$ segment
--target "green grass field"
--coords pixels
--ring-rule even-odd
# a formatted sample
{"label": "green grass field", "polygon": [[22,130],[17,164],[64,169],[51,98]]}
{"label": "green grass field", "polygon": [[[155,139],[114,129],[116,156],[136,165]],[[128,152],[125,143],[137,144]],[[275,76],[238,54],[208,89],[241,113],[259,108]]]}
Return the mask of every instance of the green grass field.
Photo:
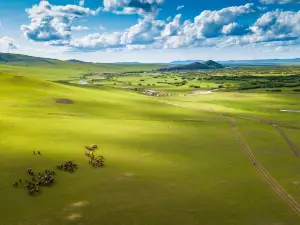
{"label": "green grass field", "polygon": [[[0,224],[13,225],[107,224],[112,225],[163,225],[167,224],[180,225],[219,225],[300,225],[300,217],[263,179],[245,153],[233,133],[229,118],[235,119],[239,131],[259,161],[270,174],[291,197],[300,203],[300,162],[278,131],[270,124],[254,122],[257,120],[271,120],[282,127],[296,147],[300,148],[300,113],[280,112],[280,109],[299,110],[300,95],[295,93],[265,93],[218,92],[208,95],[189,95],[191,88],[173,87],[174,92],[184,92],[187,96],[154,97],[119,88],[124,84],[113,85],[106,80],[107,84],[100,87],[91,85],[83,86],[56,83],[51,81],[68,80],[81,73],[70,68],[52,68],[12,66],[0,66],[0,203]],[[25,187],[13,188],[13,183],[20,178],[26,178],[26,168],[31,168],[36,172],[46,169],[55,169],[56,165],[72,159],[79,165],[78,171],[72,174],[56,170],[55,183],[50,187],[43,187],[40,194],[36,196],[29,196]],[[99,149],[95,152],[105,157],[105,167],[97,169],[92,168],[84,154],[84,145],[99,144]],[[141,79],[134,75],[130,77],[118,77],[118,82],[137,82]],[[71,99],[74,104],[58,104],[57,99]],[[32,150],[41,150],[42,156],[33,156]],[[213,109],[227,116],[221,116],[211,110]],[[150,74],[147,81],[152,82]],[[202,86],[210,85],[204,82]]]}

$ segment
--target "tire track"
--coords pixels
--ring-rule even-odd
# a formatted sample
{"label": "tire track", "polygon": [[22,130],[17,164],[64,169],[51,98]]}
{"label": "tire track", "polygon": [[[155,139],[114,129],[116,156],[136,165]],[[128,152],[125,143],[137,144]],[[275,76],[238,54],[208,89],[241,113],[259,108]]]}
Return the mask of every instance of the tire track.
{"label": "tire track", "polygon": [[[287,143],[288,144],[290,148],[297,157],[300,157],[300,153],[299,152],[293,143],[289,138],[286,133],[282,130],[282,126],[280,126],[271,121],[267,120],[258,119],[246,117],[236,116],[232,116],[224,114],[222,114],[211,108],[212,111],[218,114],[232,119],[232,118],[236,118],[248,120],[253,121],[259,123],[270,125],[272,125],[279,133]],[[284,128],[288,128],[292,129],[293,128],[287,127]]]}
{"label": "tire track", "polygon": [[236,123],[232,118],[230,121],[232,126],[233,132],[235,136],[251,161],[262,177],[269,185],[296,213],[300,216],[300,205],[282,188],[260,163],[254,155],[249,147],[240,134],[237,129]]}
{"label": "tire track", "polygon": [[299,152],[295,146],[284,131],[282,129],[280,126],[274,124],[274,126],[276,129],[285,140],[294,153],[297,157],[300,157],[300,153]]}
{"label": "tire track", "polygon": [[[295,155],[296,157],[300,158],[300,153],[284,131],[283,132],[282,127],[284,128],[291,129],[299,130],[299,128],[290,126],[278,126],[280,125],[276,124],[272,121],[264,119],[260,119],[247,117],[241,116],[236,116],[228,114],[223,114],[211,108],[210,108],[213,112],[225,117],[231,118],[235,118],[242,119],[264,124],[270,125],[275,127],[275,128],[287,143]],[[167,104],[176,106],[193,110],[197,110],[198,109],[192,108],[190,108],[186,106],[174,103],[159,101],[160,102]]]}
{"label": "tire track", "polygon": [[[234,119],[215,110],[211,108],[212,112],[216,113],[221,116],[228,118],[230,122],[233,132],[234,135],[245,152],[249,159],[253,164],[256,169],[260,174],[262,178],[277,194],[282,200],[286,202],[295,213],[299,216],[300,216],[300,206],[298,202],[293,199],[293,197],[288,194],[276,181],[261,164],[255,156],[242,137],[239,132],[238,132],[236,123]],[[166,102],[160,101],[161,102],[167,104],[185,108],[193,110],[197,110],[186,106],[173,103]],[[280,128],[278,130],[282,131]]]}
{"label": "tire track", "polygon": [[[251,150],[240,134],[237,129],[237,126],[235,121],[233,118],[229,118],[229,119],[234,135],[252,163],[260,174],[263,179],[279,196],[280,197],[288,204],[295,213],[300,216],[300,207],[299,203],[294,200],[285,190],[285,189],[280,186],[275,180],[268,172],[260,163]],[[211,108],[211,110],[221,116],[225,117],[229,117]],[[277,126],[274,127],[279,128],[279,132],[283,131]],[[283,136],[286,133],[282,133]]]}

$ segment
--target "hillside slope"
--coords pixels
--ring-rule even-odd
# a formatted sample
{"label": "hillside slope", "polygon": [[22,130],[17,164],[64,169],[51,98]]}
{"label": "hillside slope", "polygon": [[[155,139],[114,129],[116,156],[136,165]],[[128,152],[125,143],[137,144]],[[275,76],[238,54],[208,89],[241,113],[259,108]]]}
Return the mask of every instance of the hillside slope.
{"label": "hillside slope", "polygon": [[108,73],[129,72],[146,71],[158,69],[162,67],[162,65],[156,64],[149,64],[127,65],[118,64],[110,63],[94,63],[84,62],[77,60],[70,60],[66,61],[36,57],[14,54],[4,53],[0,53],[0,71],[12,72],[21,75],[31,76],[53,81],[62,80],[68,80],[74,77],[79,77],[84,74],[91,72]]}

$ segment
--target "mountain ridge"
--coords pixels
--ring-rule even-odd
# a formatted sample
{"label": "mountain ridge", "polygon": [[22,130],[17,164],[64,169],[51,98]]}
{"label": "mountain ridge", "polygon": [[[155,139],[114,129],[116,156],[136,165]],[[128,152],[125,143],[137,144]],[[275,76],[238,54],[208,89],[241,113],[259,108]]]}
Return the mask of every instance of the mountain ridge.
{"label": "mountain ridge", "polygon": [[181,71],[198,70],[211,70],[225,68],[224,66],[212,60],[207,60],[209,61],[199,62],[195,62],[185,65],[181,65],[164,68],[159,69],[159,71]]}

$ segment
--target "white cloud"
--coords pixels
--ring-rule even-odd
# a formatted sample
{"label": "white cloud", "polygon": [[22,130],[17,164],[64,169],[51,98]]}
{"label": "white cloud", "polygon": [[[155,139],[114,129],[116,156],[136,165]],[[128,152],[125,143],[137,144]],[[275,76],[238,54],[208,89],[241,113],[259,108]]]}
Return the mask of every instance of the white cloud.
{"label": "white cloud", "polygon": [[[216,37],[221,33],[224,26],[233,23],[240,16],[252,13],[256,11],[254,4],[250,3],[244,5],[225,8],[218,11],[214,11],[206,10],[202,12],[199,16],[195,17],[193,25],[191,29],[195,29],[196,31],[196,35],[198,38],[201,37],[211,38],[212,37]],[[191,25],[188,26],[191,27]]]}
{"label": "white cloud", "polygon": [[177,10],[183,9],[185,6],[183,5],[181,5],[177,7]]}
{"label": "white cloud", "polygon": [[89,28],[85,26],[72,26],[71,29],[73,31],[78,31],[89,30]]}
{"label": "white cloud", "polygon": [[226,35],[228,35],[232,33],[234,29],[235,30],[238,26],[239,25],[235,22],[231,23],[227,25],[224,25],[221,32]]}
{"label": "white cloud", "polygon": [[123,34],[121,39],[121,43],[126,45],[127,44],[150,44],[154,42],[156,38],[160,36],[163,29],[164,29],[165,23],[162,21],[157,20],[153,20],[145,18],[146,19],[141,20],[135,25],[131,27],[126,31]]}
{"label": "white cloud", "polygon": [[219,10],[206,10],[202,12],[191,21],[186,19],[183,23],[181,14],[176,15],[173,19],[169,17],[165,20],[157,20],[155,16],[163,0],[104,0],[104,11],[110,11],[115,13],[138,14],[142,16],[136,24],[123,31],[115,32],[103,32],[107,29],[103,26],[99,24],[99,33],[91,34],[78,38],[72,37],[72,31],[87,30],[88,28],[84,26],[72,26],[72,23],[75,19],[90,15],[96,15],[99,11],[75,5],[59,6],[53,6],[45,0],[38,4],[27,10],[32,23],[27,26],[23,25],[22,30],[29,39],[39,42],[45,42],[55,46],[62,46],[72,50],[85,51],[110,50],[117,51],[126,49],[133,50],[156,48],[172,49],[174,48],[215,47],[244,46],[256,45],[258,43],[267,44],[272,44],[276,47],[288,45],[296,45],[300,44],[300,11],[298,12],[277,10],[265,13],[259,17],[254,24],[250,25],[240,24],[239,19],[243,16],[251,14],[260,11],[260,9],[251,3],[239,6],[230,7]]}
{"label": "white cloud", "polygon": [[300,11],[296,12],[290,11],[286,11],[276,10],[274,11],[265,13],[256,21],[254,25],[250,27],[250,29],[256,37],[261,37],[259,38],[265,41],[288,40],[297,39],[300,35]]}
{"label": "white cloud", "polygon": [[94,50],[123,47],[120,43],[122,34],[119,32],[116,32],[112,33],[107,33],[101,34],[97,33],[93,34],[90,34],[82,38],[74,39],[66,43],[62,43],[62,44],[76,49],[93,50]]}
{"label": "white cloud", "polygon": [[261,3],[266,4],[285,4],[296,3],[300,3],[300,0],[260,0]]}
{"label": "white cloud", "polygon": [[15,43],[14,39],[10,38],[5,36],[6,37],[0,37],[0,51],[3,52],[7,52],[7,51],[9,52],[10,50],[17,49],[18,47]]}
{"label": "white cloud", "polygon": [[79,3],[80,6],[84,6],[85,2],[85,0],[80,0]]}
{"label": "white cloud", "polygon": [[138,14],[144,16],[155,16],[157,13],[161,4],[165,1],[163,0],[105,0],[103,1],[104,7],[104,11],[108,11],[113,12],[117,14]]}
{"label": "white cloud", "polygon": [[180,21],[182,16],[183,15],[179,14],[175,16],[174,20],[169,23],[165,25],[164,29],[161,34],[162,37],[172,36],[178,34],[179,30],[180,32],[181,26]]}
{"label": "white cloud", "polygon": [[22,25],[21,29],[24,35],[29,39],[39,42],[43,42],[59,40],[66,40],[71,39],[71,27],[72,21],[83,16],[94,15],[98,14],[98,10],[93,10],[79,6],[75,5],[70,5],[60,6],[52,5],[47,1],[40,1],[39,5],[35,5],[31,8],[25,10],[28,14],[31,21],[30,25]]}
{"label": "white cloud", "polygon": [[[222,39],[226,40],[227,38],[223,37],[219,37],[223,35],[236,34],[242,35],[241,34],[247,31],[242,27],[238,25],[235,21],[238,17],[252,13],[256,11],[256,7],[251,3],[249,3],[244,5],[225,8],[218,11],[214,11],[206,10],[199,15],[195,17],[193,22],[189,21],[185,21],[183,25],[178,25],[178,20],[167,25],[164,34],[165,38],[158,40],[164,48],[177,48],[184,47],[207,46],[211,46],[220,45]],[[170,35],[165,35],[167,30],[168,26],[172,27]]]}

